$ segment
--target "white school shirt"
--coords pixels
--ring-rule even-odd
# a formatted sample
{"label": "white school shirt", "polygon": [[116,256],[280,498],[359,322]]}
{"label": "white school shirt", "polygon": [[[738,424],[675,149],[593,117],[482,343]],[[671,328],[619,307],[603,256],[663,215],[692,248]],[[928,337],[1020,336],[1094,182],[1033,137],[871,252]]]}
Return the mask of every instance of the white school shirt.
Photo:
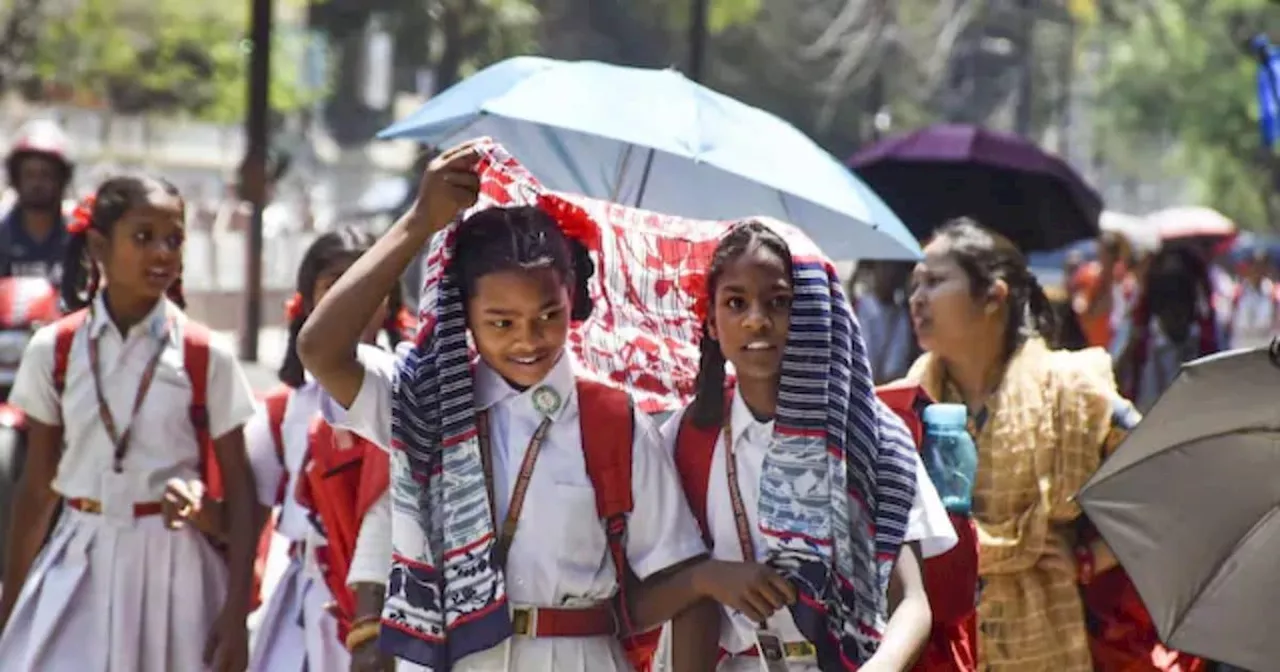
{"label": "white school shirt", "polygon": [[[88,350],[90,338],[97,339],[104,397],[119,432],[129,426],[136,393],[146,367],[161,343],[164,348],[150,389],[141,406],[123,463],[125,473],[132,476],[128,488],[135,502],[160,501],[169,478],[194,479],[200,477],[200,453],[189,412],[192,390],[183,362],[182,328],[188,319],[178,306],[162,299],[148,315],[123,336],[109,318],[100,292],[92,303],[93,313],[74,337],[68,359],[65,390],[60,400],[52,381],[57,326],[45,326],[34,335],[25,352],[8,401],[41,423],[64,427],[64,447],[52,488],[63,497],[102,500],[101,476],[113,469],[114,444],[100,418]],[[255,406],[251,388],[229,345],[215,335],[209,346],[207,405],[210,436],[217,439],[245,424],[254,414]]]}
{"label": "white school shirt", "polygon": [[392,549],[390,492],[384,492],[366,513],[361,523],[346,583],[349,586],[362,583],[386,584],[390,572]]}
{"label": "white school shirt", "polygon": [[280,429],[283,446],[283,466],[279,456],[265,405],[260,405],[259,410],[245,427],[246,446],[254,473],[258,500],[264,507],[275,507],[280,480],[287,477],[276,531],[292,541],[307,540],[308,532],[314,530],[306,510],[295,498],[303,464],[306,457],[311,423],[320,417],[320,407],[323,389],[308,376],[303,384],[292,391],[288,398]]}
{"label": "white school shirt", "polygon": [[275,508],[280,479],[287,478],[276,526],[277,533],[293,542],[304,542],[302,577],[306,579],[324,579],[314,549],[327,545],[327,540],[310,520],[310,512],[295,498],[308,450],[311,424],[321,417],[320,406],[324,391],[308,374],[303,383],[289,395],[281,425],[284,465],[280,461],[265,404],[259,404],[259,410],[245,426],[245,438],[250,464],[254,474],[258,500],[264,507]]}
{"label": "white school shirt", "polygon": [[[740,493],[747,516],[757,562],[768,558],[767,542],[759,528],[759,484],[768,447],[772,440],[774,423],[756,420],[735,387],[730,415]],[[958,538],[935,488],[917,458],[916,463],[916,493],[910,512],[904,541],[919,543],[923,558],[933,557],[946,552],[956,545]],[[728,488],[723,433],[719,433],[712,459],[705,513],[713,544],[712,556],[719,560],[742,561],[743,557]],[[754,646],[757,626],[748,617],[724,607],[726,617],[722,621],[720,644],[725,651],[740,653]],[[805,641],[787,609],[782,609],[768,619],[766,627],[787,642]],[[674,455],[680,422],[685,410],[666,420],[661,432],[667,453]]]}
{"label": "white school shirt", "polygon": [[[504,519],[514,484],[529,441],[542,417],[531,402],[532,392],[545,385],[553,388],[563,400],[543,445],[531,477],[518,529],[510,548],[506,576],[506,591],[513,605],[572,607],[592,605],[609,599],[617,592],[617,579],[596,507],[595,492],[585,470],[574,368],[571,356],[565,353],[542,382],[520,393],[482,362],[475,369],[474,386],[476,409],[488,410],[498,520]],[[706,552],[697,523],[688,509],[674,465],[652,421],[638,410],[634,415],[632,484],[634,507],[628,521],[626,551],[630,567],[640,580]],[[603,638],[520,638],[511,646],[509,667],[502,645],[467,657],[454,667],[460,672],[483,670],[542,670],[599,672],[630,670],[615,639]],[[349,409],[343,409],[326,396],[322,406],[327,421],[359,434],[385,448],[390,445],[392,396],[396,377],[394,355],[362,345],[357,354],[365,369],[363,384]]]}

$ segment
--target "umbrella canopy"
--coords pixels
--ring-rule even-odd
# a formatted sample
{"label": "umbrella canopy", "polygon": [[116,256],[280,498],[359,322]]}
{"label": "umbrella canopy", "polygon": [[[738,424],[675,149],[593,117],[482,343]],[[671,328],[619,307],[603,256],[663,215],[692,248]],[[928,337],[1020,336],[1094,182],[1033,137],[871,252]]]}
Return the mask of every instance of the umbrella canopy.
{"label": "umbrella canopy", "polygon": [[1148,226],[1154,227],[1162,241],[1187,240],[1224,241],[1234,238],[1238,232],[1236,224],[1224,215],[1210,208],[1194,206],[1170,208],[1153,213],[1147,217]]}
{"label": "umbrella canopy", "polygon": [[1280,406],[1274,402],[1274,392],[1280,380],[1279,356],[1265,349],[1218,354],[1186,364],[1179,376],[1133,432],[1084,487],[1077,500],[1130,575],[1156,625],[1162,640],[1171,647],[1261,672],[1280,670],[1280,640],[1273,631],[1280,599],[1280,575],[1274,568],[1280,549]]}
{"label": "umbrella canopy", "polygon": [[1103,206],[1100,197],[1060,158],[1047,153],[1029,141],[1017,136],[968,125],[938,125],[886,140],[862,150],[849,160],[849,165],[894,209],[918,238],[924,239],[947,219],[969,215],[1010,238],[1025,251],[1054,250],[1081,239],[1095,237],[1099,230],[1098,219]]}
{"label": "umbrella canopy", "polygon": [[519,57],[496,63],[439,94],[416,112],[380,133],[380,138],[409,138],[438,145],[487,134],[502,144],[549,188],[694,218],[714,220],[768,215],[797,225],[835,259],[917,259],[920,246],[898,217],[865,185],[813,141],[781,119],[694,83],[676,71],[629,68],[593,62],[566,62],[537,57]]}

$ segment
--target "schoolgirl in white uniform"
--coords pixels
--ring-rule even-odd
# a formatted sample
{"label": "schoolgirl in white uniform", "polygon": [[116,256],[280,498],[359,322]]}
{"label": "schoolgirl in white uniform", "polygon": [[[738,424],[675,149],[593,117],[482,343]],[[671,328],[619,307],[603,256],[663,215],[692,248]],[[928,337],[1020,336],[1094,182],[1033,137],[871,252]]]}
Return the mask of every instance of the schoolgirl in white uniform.
{"label": "schoolgirl in white uniform", "polygon": [[[662,427],[664,443],[682,470],[689,464],[677,453],[682,431],[692,432],[704,412],[717,418],[709,424],[715,443],[708,462],[709,473],[699,474],[693,487],[704,488],[705,510],[696,513],[706,523],[713,558],[724,561],[766,562],[770,549],[760,526],[761,483],[766,455],[775,441],[774,425],[783,352],[787,345],[792,306],[791,252],[783,239],[760,222],[739,223],[718,245],[708,273],[708,319],[695,404],[671,416]],[[917,558],[942,554],[957,544],[957,537],[938,495],[919,460],[915,459],[915,486],[902,549],[889,590],[893,611],[878,652],[862,665],[861,670],[906,670],[922,649],[930,631],[930,613]],[[723,671],[761,671],[763,635],[777,640],[785,659],[780,664],[793,672],[818,672],[815,649],[798,630],[789,610],[735,609],[725,605],[720,621],[720,647],[727,655],[718,668]],[[726,360],[734,365],[737,378],[727,401],[724,391]],[[690,506],[699,506],[697,495],[689,494]],[[683,473],[688,491],[691,475]]]}
{"label": "schoolgirl in white uniform", "polygon": [[[476,410],[488,418],[480,451],[489,454],[494,521],[517,521],[505,555],[505,592],[516,615],[527,614],[529,630],[550,624],[533,616],[576,609],[600,609],[618,592],[619,583],[597,511],[595,491],[586,471],[575,365],[565,348],[570,316],[583,314],[585,273],[562,232],[545,212],[533,208],[489,209],[471,217],[458,228],[452,270],[459,275],[471,333],[480,357],[469,380]],[[351,326],[367,317],[373,297],[385,295],[425,243],[477,197],[476,151],[466,144],[444,152],[424,175],[419,203],[338,281],[310,318],[299,341],[303,361],[331,395],[323,409],[328,420],[389,448],[391,444],[396,357],[366,346],[356,347],[360,334]],[[498,628],[486,634],[473,628],[471,635],[493,643],[458,652],[459,640],[449,639],[447,648],[436,644],[443,638],[414,636],[406,622],[384,612],[384,631],[398,636],[383,642],[400,658],[399,669],[441,669],[440,654],[459,672],[497,671],[611,672],[631,669],[606,617],[591,634],[545,636],[527,630],[507,639]],[[642,581],[704,554],[704,548],[656,429],[647,416],[634,412],[631,483],[635,503],[627,524],[625,555],[631,570]],[[415,562],[399,559],[396,571],[412,576]],[[399,515],[403,505],[393,478],[393,511]]]}
{"label": "schoolgirl in white uniform", "polygon": [[[375,237],[359,229],[346,228],[320,235],[307,250],[298,270],[297,291],[285,307],[291,335],[279,375],[284,388],[272,392],[266,404],[244,428],[263,518],[279,506],[274,532],[289,541],[288,561],[263,609],[252,650],[249,669],[256,672],[376,670],[387,664],[376,648],[376,637],[362,637],[359,642],[343,642],[332,606],[335,600],[324,572],[333,570],[321,566],[320,555],[328,543],[315,514],[297,496],[310,456],[313,424],[319,420],[323,390],[304,369],[296,350],[297,335],[311,310],[347,268],[370,247]],[[376,618],[390,563],[389,506],[385,492],[361,527],[349,577],[344,578],[366,603],[355,617]],[[202,501],[203,483],[173,484],[170,492],[183,507],[167,511],[176,521],[190,520],[210,534],[222,534],[220,517],[211,502]],[[374,343],[383,331],[390,346],[403,338],[401,320],[391,310],[400,306],[398,294],[380,306],[363,335],[363,342]],[[272,419],[270,404],[283,401],[283,414]]]}
{"label": "schoolgirl in white uniform", "polygon": [[[246,440],[258,487],[259,502],[268,507],[281,504],[276,531],[291,541],[291,561],[265,606],[265,615],[256,635],[250,672],[345,672],[351,668],[351,656],[338,634],[336,620],[326,607],[334,600],[318,564],[316,550],[326,542],[311,518],[314,514],[302,506],[295,495],[308,452],[309,430],[319,415],[323,390],[304,369],[296,351],[297,335],[311,310],[348,267],[373,244],[373,235],[354,229],[343,229],[321,235],[308,249],[298,270],[297,293],[289,308],[290,342],[280,372],[281,381],[291,387],[281,429],[284,465],[280,461],[265,411],[258,414],[246,426]],[[388,321],[388,305],[384,300],[367,326],[363,340],[372,344]],[[390,543],[384,538],[384,547],[364,552],[385,555],[384,565],[389,565]],[[389,339],[399,340],[399,333],[388,328]],[[377,647],[372,639],[361,647]],[[386,583],[385,571],[377,584]]]}
{"label": "schoolgirl in white uniform", "polygon": [[[158,513],[167,480],[201,478],[202,454],[192,416],[193,383],[184,366],[184,341],[197,326],[166,295],[180,282],[184,203],[172,184],[148,177],[117,177],[102,183],[93,202],[76,213],[63,283],[64,300],[72,309],[84,305],[87,288],[89,312],[74,334],[65,364],[65,386],[59,394],[54,377],[58,324],[40,329],[28,346],[9,400],[26,413],[31,421],[30,447],[16,503],[0,604],[0,670],[7,672],[164,672],[209,669],[240,672],[247,662],[247,616],[254,550],[253,479],[245,454],[242,427],[255,411],[251,390],[231,350],[215,339],[207,350],[207,427],[224,484],[229,536],[221,553],[199,530],[168,530]],[[60,497],[64,506],[51,536],[44,542]]]}

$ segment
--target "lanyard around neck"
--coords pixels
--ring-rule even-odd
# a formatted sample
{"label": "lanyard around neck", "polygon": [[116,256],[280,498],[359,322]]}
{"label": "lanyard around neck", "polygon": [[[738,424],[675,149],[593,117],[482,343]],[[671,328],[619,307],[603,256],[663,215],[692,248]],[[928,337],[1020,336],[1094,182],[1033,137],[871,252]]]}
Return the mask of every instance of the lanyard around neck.
{"label": "lanyard around neck", "polygon": [[[491,561],[496,566],[505,570],[506,561],[517,530],[520,516],[536,462],[552,423],[552,416],[546,415],[536,429],[529,442],[513,489],[506,516],[501,525],[493,548]],[[494,513],[496,524],[497,498],[494,482],[494,474],[491,452],[492,448],[488,411],[480,411],[476,418],[479,446],[490,505]]]}
{"label": "lanyard around neck", "polygon": [[99,351],[99,338],[91,334],[85,334],[88,338],[88,353],[100,419],[113,445],[113,470],[117,473],[123,472],[123,460],[128,448],[139,411],[146,396],[152,385],[159,362],[166,346],[166,342],[162,339],[145,367],[136,392],[129,423],[123,433],[119,432],[113,416],[107,403],[102,381]]}
{"label": "lanyard around neck", "polygon": [[756,558],[755,549],[750,532],[750,527],[745,506],[742,498],[737,475],[737,469],[731,421],[726,417],[723,430],[726,460],[726,469],[728,492],[733,513],[737,536],[743,556],[744,562],[754,562]]}

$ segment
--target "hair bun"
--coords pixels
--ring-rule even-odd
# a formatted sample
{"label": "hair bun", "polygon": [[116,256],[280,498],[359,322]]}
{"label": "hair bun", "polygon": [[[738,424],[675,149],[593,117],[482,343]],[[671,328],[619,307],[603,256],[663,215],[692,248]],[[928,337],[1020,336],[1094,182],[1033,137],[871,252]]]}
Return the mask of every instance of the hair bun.
{"label": "hair bun", "polygon": [[572,320],[581,321],[589,318],[593,309],[593,303],[590,291],[590,279],[595,275],[595,265],[586,246],[576,239],[569,239],[569,243],[573,266],[575,282],[571,313]]}

